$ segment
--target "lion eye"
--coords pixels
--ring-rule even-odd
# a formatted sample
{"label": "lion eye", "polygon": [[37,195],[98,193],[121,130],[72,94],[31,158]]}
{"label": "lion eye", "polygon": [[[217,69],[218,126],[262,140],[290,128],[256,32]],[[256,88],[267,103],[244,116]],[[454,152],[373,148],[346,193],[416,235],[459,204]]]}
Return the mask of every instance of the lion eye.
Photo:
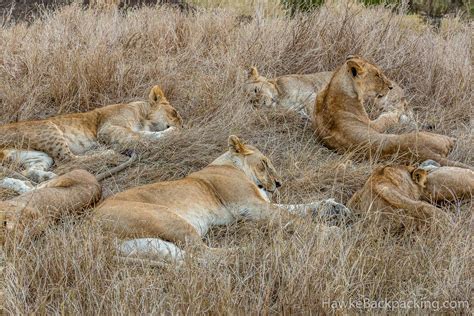
{"label": "lion eye", "polygon": [[352,67],[351,70],[353,77],[356,77],[358,73],[357,72],[356,68]]}
{"label": "lion eye", "polygon": [[260,92],[259,91],[258,88],[255,88],[254,91],[256,93]]}

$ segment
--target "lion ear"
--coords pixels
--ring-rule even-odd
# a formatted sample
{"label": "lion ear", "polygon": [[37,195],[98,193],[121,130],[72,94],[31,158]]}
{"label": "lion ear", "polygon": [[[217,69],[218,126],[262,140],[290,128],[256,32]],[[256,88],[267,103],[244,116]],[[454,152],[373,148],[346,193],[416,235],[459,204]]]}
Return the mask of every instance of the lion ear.
{"label": "lion ear", "polygon": [[355,54],[349,54],[348,56],[347,54],[346,61],[347,61],[351,59],[357,59],[355,58],[360,59],[363,57],[361,55]]}
{"label": "lion ear", "polygon": [[164,93],[163,92],[161,88],[157,85],[156,85],[150,90],[149,97],[149,101],[152,103],[157,103],[164,99],[165,99]]}
{"label": "lion ear", "polygon": [[347,60],[347,67],[349,72],[351,73],[352,77],[356,77],[359,76],[365,72],[364,65],[364,64],[362,61],[358,60],[355,58]]}
{"label": "lion ear", "polygon": [[228,139],[229,152],[230,151],[234,153],[238,153],[244,155],[248,155],[253,153],[254,152],[247,147],[246,147],[238,137],[234,135],[230,135]]}
{"label": "lion ear", "polygon": [[259,73],[256,67],[251,67],[251,68],[248,74],[248,78],[251,79],[258,79],[259,75]]}
{"label": "lion ear", "polygon": [[424,188],[427,180],[427,171],[423,169],[419,168],[415,168],[411,173],[412,180],[419,185]]}

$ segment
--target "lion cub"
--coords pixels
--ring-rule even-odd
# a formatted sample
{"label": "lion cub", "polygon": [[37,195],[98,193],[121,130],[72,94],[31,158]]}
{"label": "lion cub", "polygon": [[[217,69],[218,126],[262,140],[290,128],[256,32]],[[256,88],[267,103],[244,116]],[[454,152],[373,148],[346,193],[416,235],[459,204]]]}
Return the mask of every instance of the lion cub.
{"label": "lion cub", "polygon": [[431,159],[420,164],[419,168],[427,171],[427,177],[423,189],[423,196],[425,200],[430,201],[439,202],[469,199],[474,195],[474,171],[468,169],[456,167],[443,167]]}
{"label": "lion cub", "polygon": [[42,120],[18,122],[0,126],[0,161],[5,160],[14,161],[25,168],[24,175],[37,183],[55,177],[54,173],[46,171],[53,165],[53,159],[67,160],[76,158],[101,143],[122,147],[128,147],[144,140],[156,140],[182,126],[182,120],[179,114],[169,103],[160,87],[154,85],[149,94],[148,102],[143,101],[110,105],[87,112],[61,115]]}
{"label": "lion cub", "polygon": [[411,225],[421,226],[434,217],[444,218],[445,214],[442,210],[422,200],[427,174],[425,170],[409,166],[396,165],[377,168],[370,176],[362,188],[353,195],[347,204],[350,209],[357,214],[364,215],[368,215],[383,227],[388,227],[394,231],[398,231],[404,227]]}

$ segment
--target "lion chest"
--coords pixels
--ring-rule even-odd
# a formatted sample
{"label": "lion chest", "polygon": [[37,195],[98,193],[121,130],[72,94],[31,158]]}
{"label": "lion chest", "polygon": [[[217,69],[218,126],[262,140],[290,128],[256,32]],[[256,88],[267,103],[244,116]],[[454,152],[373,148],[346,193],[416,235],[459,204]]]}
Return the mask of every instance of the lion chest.
{"label": "lion chest", "polygon": [[201,236],[205,235],[211,227],[216,226],[229,224],[235,221],[234,216],[223,207],[215,208],[206,207],[202,207],[195,205],[189,209],[185,212],[179,215],[185,219],[188,223],[192,225]]}

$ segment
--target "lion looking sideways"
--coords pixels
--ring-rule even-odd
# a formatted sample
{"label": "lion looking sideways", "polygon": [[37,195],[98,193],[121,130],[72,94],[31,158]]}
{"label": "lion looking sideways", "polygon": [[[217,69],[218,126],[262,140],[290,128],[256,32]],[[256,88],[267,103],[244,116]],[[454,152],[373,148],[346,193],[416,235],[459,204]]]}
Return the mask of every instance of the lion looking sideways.
{"label": "lion looking sideways", "polygon": [[[111,145],[117,145],[123,149],[142,141],[159,139],[173,130],[182,126],[182,119],[175,109],[171,106],[158,86],[154,86],[149,93],[149,100],[145,102],[133,102],[126,104],[114,104],[83,113],[76,113],[57,116],[42,120],[13,123],[0,126],[0,160],[14,161],[25,168],[24,175],[37,183],[53,178],[56,174],[46,171],[53,165],[53,159],[68,160],[74,159],[98,145],[99,142]],[[99,159],[109,151],[98,155]]]}
{"label": "lion looking sideways", "polygon": [[366,150],[366,156],[379,157],[385,157],[398,154],[398,157],[420,161],[432,159],[443,165],[457,166],[465,168],[471,168],[463,163],[451,161],[446,158],[454,145],[454,139],[447,136],[425,132],[414,132],[397,135],[393,134],[382,134],[372,127],[368,116],[363,106],[364,100],[375,97],[382,98],[393,88],[392,84],[377,66],[359,56],[350,55],[342,66],[336,70],[329,84],[318,94],[313,115],[313,126],[319,139],[328,147],[340,151],[344,151],[358,147]]}
{"label": "lion looking sideways", "polygon": [[262,220],[269,220],[275,217],[286,217],[292,214],[301,215],[311,214],[325,217],[349,215],[349,211],[344,205],[335,202],[331,199],[304,205],[279,205],[270,203],[269,196],[282,184],[270,160],[255,147],[243,144],[239,138],[233,135],[228,138],[229,150],[202,170],[192,173],[180,180],[160,182],[133,188],[107,198],[95,211],[94,218],[98,220],[106,231],[114,233],[122,242],[119,248],[124,255],[136,254],[140,256],[153,251],[157,257],[171,257],[178,260],[182,257],[182,246],[190,244],[204,251],[216,251],[203,243],[202,238],[212,226],[229,224],[239,219]]}

